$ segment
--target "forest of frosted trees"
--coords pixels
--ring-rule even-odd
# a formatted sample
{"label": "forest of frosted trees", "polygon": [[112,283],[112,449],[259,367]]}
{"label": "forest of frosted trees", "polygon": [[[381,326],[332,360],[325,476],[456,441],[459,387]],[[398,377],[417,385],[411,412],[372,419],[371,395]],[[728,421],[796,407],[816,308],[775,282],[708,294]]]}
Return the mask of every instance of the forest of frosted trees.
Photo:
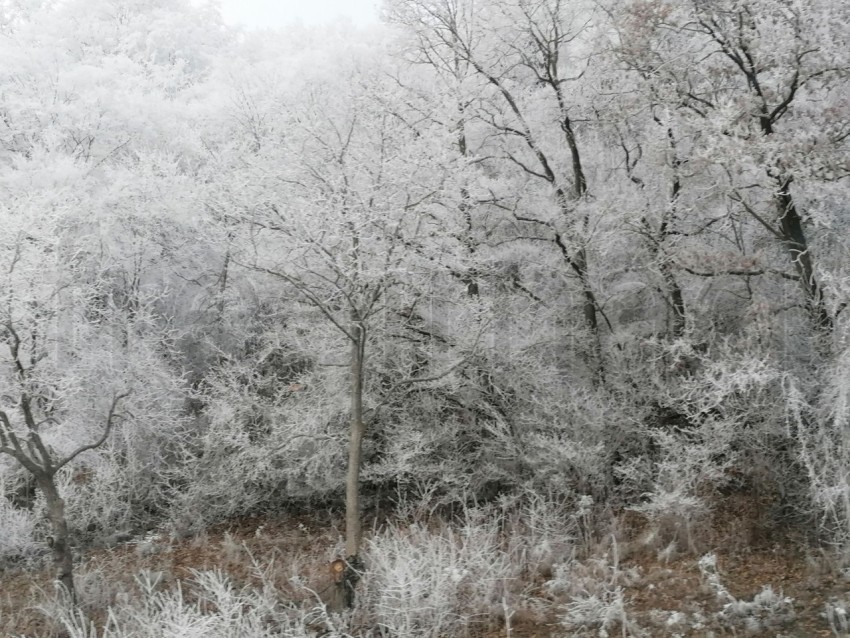
{"label": "forest of frosted trees", "polygon": [[[512,620],[560,628],[549,635],[709,635],[647,629],[628,609],[627,572],[618,562],[628,543],[654,554],[689,558],[720,598],[775,611],[791,599],[739,601],[720,584],[714,548],[793,543],[821,553],[839,570],[850,562],[850,47],[850,3],[827,0],[385,0],[378,27],[333,26],[245,32],[225,26],[216,7],[182,0],[1,0],[0,19],[0,568],[2,574],[48,572],[53,621],[65,624],[30,635],[0,614],[0,634],[55,636],[305,636],[320,624],[328,636],[513,636]],[[234,630],[215,629],[225,598],[196,610],[205,627],[192,634],[188,616],[169,634],[152,609],[195,609],[149,579],[139,595],[160,605],[93,599],[85,577],[88,552],[156,532],[162,544],[186,543],[236,520],[279,521],[313,512],[329,516],[311,563],[342,559],[337,602],[262,586],[233,609]],[[196,571],[202,592],[226,591],[222,572]],[[823,614],[837,636],[849,630],[837,602]],[[469,634],[476,621],[501,633]]]}

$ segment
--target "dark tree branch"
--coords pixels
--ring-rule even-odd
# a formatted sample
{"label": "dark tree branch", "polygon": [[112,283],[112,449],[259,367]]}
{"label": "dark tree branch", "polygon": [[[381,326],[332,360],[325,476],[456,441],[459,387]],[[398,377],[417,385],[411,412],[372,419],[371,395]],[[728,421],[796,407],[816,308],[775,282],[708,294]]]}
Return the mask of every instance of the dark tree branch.
{"label": "dark tree branch", "polygon": [[759,276],[768,274],[772,274],[788,280],[796,281],[800,281],[800,276],[768,268],[764,268],[755,270],[739,269],[732,269],[709,271],[699,271],[679,263],[675,263],[678,267],[692,275],[703,277],[728,276]]}
{"label": "dark tree branch", "polygon": [[121,393],[115,395],[110,405],[104,429],[100,438],[93,443],[81,446],[61,460],[56,462],[53,469],[53,473],[56,472],[82,453],[86,451],[98,448],[106,441],[112,430],[116,419],[122,416],[116,412],[119,403],[131,393],[129,391]]}

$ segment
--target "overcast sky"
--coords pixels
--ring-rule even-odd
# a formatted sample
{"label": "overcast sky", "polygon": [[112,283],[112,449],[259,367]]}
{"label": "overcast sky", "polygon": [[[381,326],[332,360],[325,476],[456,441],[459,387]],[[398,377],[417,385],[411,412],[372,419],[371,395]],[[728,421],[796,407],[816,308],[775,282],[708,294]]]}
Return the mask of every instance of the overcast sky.
{"label": "overcast sky", "polygon": [[367,25],[378,21],[378,10],[381,0],[220,0],[223,17],[230,24],[241,24],[249,28],[264,27],[275,28],[299,21],[308,26],[333,21],[345,15],[358,25]]}

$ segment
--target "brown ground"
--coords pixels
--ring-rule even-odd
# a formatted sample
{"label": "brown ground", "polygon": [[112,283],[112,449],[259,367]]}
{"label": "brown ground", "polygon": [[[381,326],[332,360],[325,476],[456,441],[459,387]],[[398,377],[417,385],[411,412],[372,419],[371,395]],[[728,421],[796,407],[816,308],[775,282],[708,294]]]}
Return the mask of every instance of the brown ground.
{"label": "brown ground", "polygon": [[[788,625],[748,632],[743,627],[717,621],[712,615],[724,606],[699,571],[696,555],[687,555],[664,560],[654,551],[622,548],[621,570],[635,568],[638,577],[625,587],[629,617],[650,636],[777,636],[799,638],[833,635],[822,613],[825,602],[833,598],[850,600],[850,583],[823,555],[814,558],[791,543],[770,547],[717,549],[719,578],[731,595],[740,600],[749,600],[768,584],[778,593],[792,598],[796,618]],[[103,617],[103,609],[119,595],[133,595],[137,590],[134,578],[143,569],[161,577],[159,587],[171,587],[179,580],[191,580],[193,570],[219,569],[229,574],[238,585],[259,583],[250,558],[270,572],[279,589],[297,599],[305,595],[291,586],[290,579],[297,574],[317,592],[327,592],[332,578],[329,566],[340,537],[331,520],[301,516],[282,521],[247,519],[214,528],[199,537],[150,545],[150,551],[131,544],[88,552],[83,558],[88,576],[77,582],[85,600],[96,601],[89,611],[95,621]],[[33,601],[40,600],[51,588],[46,572],[0,571],[0,636],[58,636],[44,613],[33,608]],[[554,616],[544,619],[520,611],[512,618],[510,638],[548,638],[553,636],[598,635],[595,629],[583,635],[557,626]],[[491,638],[507,635],[503,622],[495,618],[489,625],[470,630],[470,635]],[[684,622],[673,625],[665,624],[672,612],[685,613]],[[547,595],[539,582],[533,591],[543,597]],[[702,627],[694,628],[698,615],[705,619]]]}
{"label": "brown ground", "polygon": [[[735,598],[749,601],[767,585],[779,594],[792,598],[796,618],[792,624],[751,633],[713,623],[707,623],[705,629],[697,630],[677,627],[675,631],[683,636],[706,636],[710,630],[719,635],[777,636],[801,638],[832,635],[826,620],[821,616],[827,599],[846,597],[850,583],[841,581],[835,576],[820,572],[820,568],[792,549],[784,550],[724,554],[718,551],[718,570],[722,582]],[[684,558],[665,564],[658,561],[645,561],[640,564],[641,573],[646,575],[639,583],[630,589],[631,606],[637,618],[649,618],[659,610],[678,611],[690,614],[720,611],[723,605],[703,580],[696,562],[693,558]],[[651,622],[639,622],[640,626],[652,626]]]}

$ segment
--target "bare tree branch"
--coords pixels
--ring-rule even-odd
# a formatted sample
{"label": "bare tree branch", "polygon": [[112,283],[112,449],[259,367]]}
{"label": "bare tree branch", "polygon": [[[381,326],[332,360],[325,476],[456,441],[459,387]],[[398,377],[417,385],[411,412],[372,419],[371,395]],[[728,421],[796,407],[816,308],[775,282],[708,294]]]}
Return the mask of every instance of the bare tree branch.
{"label": "bare tree branch", "polygon": [[75,450],[63,459],[57,462],[54,466],[54,473],[59,470],[82,453],[86,451],[98,448],[105,442],[112,430],[116,419],[122,416],[116,412],[118,404],[125,398],[130,395],[130,391],[121,393],[115,395],[111,403],[103,432],[100,438],[93,443],[81,446]]}

